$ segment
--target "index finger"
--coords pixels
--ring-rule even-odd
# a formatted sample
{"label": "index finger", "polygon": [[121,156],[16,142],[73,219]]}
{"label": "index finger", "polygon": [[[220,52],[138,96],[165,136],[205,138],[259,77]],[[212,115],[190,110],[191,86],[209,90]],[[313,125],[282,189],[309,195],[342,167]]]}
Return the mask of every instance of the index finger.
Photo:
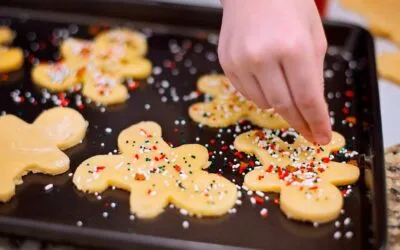
{"label": "index finger", "polygon": [[322,144],[326,144],[330,142],[332,133],[328,111],[326,102],[324,98],[323,77],[322,67],[318,65],[322,61],[318,61],[312,45],[308,45],[303,47],[303,49],[290,58],[283,58],[283,67],[290,91],[296,106],[302,115],[311,130],[315,142]]}

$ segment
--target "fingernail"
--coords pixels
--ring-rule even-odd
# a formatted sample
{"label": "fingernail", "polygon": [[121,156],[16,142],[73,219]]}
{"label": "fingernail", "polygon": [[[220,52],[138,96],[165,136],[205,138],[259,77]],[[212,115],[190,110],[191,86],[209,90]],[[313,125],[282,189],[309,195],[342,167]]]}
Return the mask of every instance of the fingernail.
{"label": "fingernail", "polygon": [[329,143],[330,142],[330,138],[329,136],[320,134],[321,135],[317,135],[315,138],[315,139],[318,144],[325,145]]}

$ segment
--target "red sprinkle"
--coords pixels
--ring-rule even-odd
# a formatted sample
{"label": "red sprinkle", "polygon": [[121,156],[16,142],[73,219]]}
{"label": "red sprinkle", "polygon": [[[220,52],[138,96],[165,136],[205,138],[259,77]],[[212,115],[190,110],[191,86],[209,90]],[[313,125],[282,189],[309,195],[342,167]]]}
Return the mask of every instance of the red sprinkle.
{"label": "red sprinkle", "polygon": [[350,98],[353,97],[354,97],[354,92],[352,90],[349,90],[345,91],[345,96]]}
{"label": "red sprinkle", "polygon": [[181,167],[179,165],[175,165],[174,168],[177,172],[180,172],[181,171]]}
{"label": "red sprinkle", "polygon": [[321,159],[323,160],[322,161],[325,163],[329,163],[330,161],[329,157],[325,157]]}
{"label": "red sprinkle", "polygon": [[105,166],[97,166],[95,172],[97,173],[105,169]]}
{"label": "red sprinkle", "polygon": [[253,197],[255,198],[256,204],[263,204],[264,203],[264,199],[258,196]]}
{"label": "red sprinkle", "polygon": [[272,163],[271,165],[269,165],[267,169],[264,171],[268,172],[271,172],[273,168],[273,167]]}
{"label": "red sprinkle", "polygon": [[240,162],[239,173],[241,174],[246,170],[249,165],[249,164],[242,162],[241,164]]}

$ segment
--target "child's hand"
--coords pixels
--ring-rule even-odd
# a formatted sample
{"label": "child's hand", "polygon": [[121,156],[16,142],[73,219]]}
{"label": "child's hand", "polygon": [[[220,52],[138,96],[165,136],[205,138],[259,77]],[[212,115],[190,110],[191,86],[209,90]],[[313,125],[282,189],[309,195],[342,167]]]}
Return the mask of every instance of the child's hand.
{"label": "child's hand", "polygon": [[273,108],[281,115],[308,140],[323,144],[329,143],[331,136],[331,127],[326,103],[324,98],[323,73],[323,62],[327,46],[326,39],[318,11],[313,0],[221,0],[223,5],[223,19],[218,50],[220,62],[226,74],[235,86],[244,96],[253,101],[261,108]]}

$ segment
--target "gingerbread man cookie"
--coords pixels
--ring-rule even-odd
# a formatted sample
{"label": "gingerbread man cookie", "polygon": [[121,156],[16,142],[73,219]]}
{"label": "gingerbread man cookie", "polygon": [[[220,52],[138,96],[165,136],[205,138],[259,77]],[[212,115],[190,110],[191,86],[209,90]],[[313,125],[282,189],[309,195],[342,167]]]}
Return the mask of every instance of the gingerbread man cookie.
{"label": "gingerbread man cookie", "polygon": [[90,158],[82,163],[77,169],[72,180],[79,190],[90,193],[101,192],[112,186],[130,191],[130,202],[131,212],[142,218],[152,218],[163,212],[164,208],[169,202],[177,207],[187,210],[190,214],[198,216],[219,216],[227,213],[229,209],[233,207],[237,198],[237,191],[235,185],[217,174],[211,174],[203,170],[209,166],[207,148],[197,144],[183,145],[172,149],[161,137],[161,127],[156,123],[148,121],[136,124],[122,131],[118,138],[118,145],[121,155],[98,155]]}
{"label": "gingerbread man cookie", "polygon": [[262,167],[257,168],[245,175],[244,183],[249,189],[257,191],[274,192],[281,192],[281,197],[280,206],[282,210],[288,217],[296,220],[316,222],[320,223],[332,221],[339,216],[343,203],[343,198],[341,193],[335,185],[346,185],[355,183],[359,177],[359,168],[350,164],[335,162],[331,161],[330,153],[341,149],[345,144],[345,139],[339,134],[334,132],[331,142],[325,146],[315,145],[307,141],[301,136],[297,134],[294,143],[291,144],[282,140],[273,130],[263,129],[265,130],[255,130],[244,133],[235,138],[234,144],[235,148],[239,151],[255,155],[262,165]]}
{"label": "gingerbread man cookie", "polygon": [[261,127],[274,129],[279,128],[288,128],[288,123],[271,109],[267,110],[263,110],[258,108],[251,102],[247,100],[235,90],[227,78],[222,75],[205,75],[200,78],[197,84],[198,89],[202,92],[209,95],[213,98],[212,101],[193,104],[189,109],[189,116],[196,122],[212,127],[225,127],[234,124],[242,119],[246,119],[250,121],[254,124]]}
{"label": "gingerbread man cookie", "polygon": [[78,112],[72,109],[59,107],[45,111],[37,118],[33,124],[28,124],[14,115],[7,115],[0,117],[0,202],[6,202],[14,196],[15,192],[15,185],[22,183],[21,177],[31,172],[55,175],[66,172],[69,168],[69,157],[60,150],[65,149],[75,146],[84,138],[88,124]]}
{"label": "gingerbread man cookie", "polygon": [[[33,68],[32,73],[32,77],[35,83],[52,91],[65,91],[77,84],[83,84],[83,89],[82,94],[87,97],[95,101],[104,105],[110,105],[124,102],[129,97],[127,88],[123,84],[123,79],[128,78],[143,79],[150,75],[152,67],[151,62],[141,56],[145,54],[147,50],[146,38],[138,33],[133,31],[117,29],[100,34],[94,41],[72,38],[66,39],[59,48],[65,61],[54,64],[41,64]],[[138,36],[141,40],[137,42]]]}
{"label": "gingerbread man cookie", "polygon": [[0,27],[0,73],[4,73],[11,72],[17,70],[21,68],[23,64],[23,53],[21,49],[20,48],[8,47],[7,47],[3,45],[10,44],[14,38],[14,34],[12,30],[11,30],[7,27]]}

